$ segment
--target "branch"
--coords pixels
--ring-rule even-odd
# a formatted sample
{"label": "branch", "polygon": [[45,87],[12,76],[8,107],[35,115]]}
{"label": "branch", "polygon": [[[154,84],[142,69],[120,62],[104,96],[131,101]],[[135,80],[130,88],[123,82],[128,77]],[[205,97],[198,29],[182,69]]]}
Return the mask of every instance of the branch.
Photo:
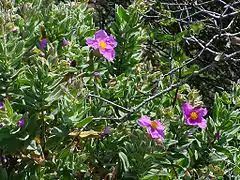
{"label": "branch", "polygon": [[107,102],[107,103],[119,108],[128,112],[131,113],[132,111],[124,107],[114,103],[113,102],[99,96],[92,94],[87,95],[90,97],[94,97],[99,99],[105,102]]}
{"label": "branch", "polygon": [[209,65],[205,67],[198,71],[195,71],[192,75],[185,79],[177,83],[173,84],[169,87],[158,93],[153,96],[150,97],[141,102],[137,107],[133,108],[132,112],[133,111],[134,112],[138,111],[141,107],[150,101],[166,93],[171,91],[184,84],[192,78],[197,75],[198,75],[210,67],[214,66],[215,64],[216,66],[216,62],[214,62]]}
{"label": "branch", "polygon": [[195,57],[183,63],[182,65],[172,69],[172,70],[167,73],[163,75],[160,75],[162,76],[158,79],[156,80],[159,81],[160,81],[166,77],[172,74],[176,71],[183,68],[185,66],[193,62],[199,57],[202,55],[202,54],[207,48],[219,35],[218,34],[214,36],[213,37],[205,46]]}
{"label": "branch", "polygon": [[100,117],[96,118],[93,118],[93,120],[121,120],[121,118],[109,117]]}

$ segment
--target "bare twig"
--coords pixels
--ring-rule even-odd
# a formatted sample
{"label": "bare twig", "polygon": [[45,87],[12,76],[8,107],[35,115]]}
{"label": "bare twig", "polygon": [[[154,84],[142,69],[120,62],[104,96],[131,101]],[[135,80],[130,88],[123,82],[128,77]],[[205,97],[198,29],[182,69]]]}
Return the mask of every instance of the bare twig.
{"label": "bare twig", "polygon": [[198,71],[195,71],[192,75],[185,79],[177,83],[173,84],[169,87],[154,95],[148,98],[143,101],[137,106],[134,109],[133,107],[133,112],[137,111],[144,105],[150,101],[166,93],[171,91],[184,84],[195,76],[202,73],[204,71],[210,67],[214,67],[212,66],[216,65],[216,62],[214,62],[209,65],[205,67]]}
{"label": "bare twig", "polygon": [[128,112],[132,112],[132,111],[126,108],[115,103],[113,103],[113,102],[99,96],[93,94],[89,94],[90,98],[91,97],[97,98],[105,102],[107,102],[107,103],[119,108],[123,110]]}
{"label": "bare twig", "polygon": [[121,120],[121,118],[109,117],[100,117],[96,118],[93,118],[93,120]]}

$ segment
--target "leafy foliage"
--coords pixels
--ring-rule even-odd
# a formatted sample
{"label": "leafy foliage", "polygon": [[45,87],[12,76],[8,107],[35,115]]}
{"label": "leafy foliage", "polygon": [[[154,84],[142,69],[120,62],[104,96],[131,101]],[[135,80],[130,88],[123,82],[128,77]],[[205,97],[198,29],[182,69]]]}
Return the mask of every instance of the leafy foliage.
{"label": "leafy foliage", "polygon": [[[190,37],[201,37],[208,23],[191,23],[188,27],[180,31],[175,27],[179,18],[170,10],[166,8],[166,4],[160,2],[139,0],[121,2],[112,0],[108,2],[100,1],[93,3],[89,1],[73,2],[37,0],[18,0],[14,2],[3,0],[0,4],[0,103],[0,175],[1,179],[108,179],[210,179],[214,178],[223,179],[238,178],[240,173],[240,154],[239,150],[240,134],[240,82],[233,83],[231,90],[227,91],[214,92],[214,102],[206,103],[204,93],[190,85],[197,77],[208,77],[212,74],[203,72],[208,68],[203,68],[193,60],[198,47],[186,49]],[[93,36],[98,29],[103,29],[117,40],[116,55],[113,63],[108,62],[96,49],[88,47],[85,39]],[[206,130],[202,130],[196,126],[189,126],[185,124],[184,115],[182,111],[182,104],[186,101],[197,108],[205,106],[208,110]],[[144,128],[140,127],[137,122],[141,115],[146,115],[153,119],[158,119],[165,127],[165,135],[164,140],[152,139]],[[221,54],[217,60],[207,66],[213,68],[219,63],[226,63],[233,56]],[[155,17],[156,9],[165,17],[159,22],[152,20],[151,16]],[[40,45],[43,39],[47,40],[46,48]],[[68,45],[63,45],[63,40],[69,41]],[[110,127],[109,132],[105,127]],[[19,125],[21,119],[23,124]]]}

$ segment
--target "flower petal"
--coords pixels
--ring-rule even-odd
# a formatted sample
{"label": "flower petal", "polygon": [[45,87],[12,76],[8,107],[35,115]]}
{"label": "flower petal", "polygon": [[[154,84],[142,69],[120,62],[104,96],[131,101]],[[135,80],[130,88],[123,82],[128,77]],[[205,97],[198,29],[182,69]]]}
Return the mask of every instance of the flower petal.
{"label": "flower petal", "polygon": [[0,110],[4,110],[4,102],[0,102]]}
{"label": "flower petal", "polygon": [[45,48],[47,45],[47,38],[43,38],[40,42],[39,44],[40,48]]}
{"label": "flower petal", "polygon": [[63,47],[68,45],[69,44],[71,43],[65,39],[63,39],[62,44]]}
{"label": "flower petal", "polygon": [[86,40],[86,44],[94,48],[95,49],[96,49],[100,46],[98,46],[98,42],[95,40],[91,38],[87,38]]}
{"label": "flower petal", "polygon": [[108,61],[113,62],[113,61],[115,57],[115,50],[113,49],[104,49],[106,50],[99,48],[100,53],[105,57]]}
{"label": "flower petal", "polygon": [[100,30],[96,32],[95,35],[95,39],[98,41],[100,41],[105,39],[109,36],[107,34],[104,30]]}
{"label": "flower petal", "polygon": [[186,102],[186,104],[185,102],[182,106],[182,110],[184,114],[185,119],[189,118],[190,115],[194,108],[193,108],[191,104],[190,106],[190,104]]}
{"label": "flower petal", "polygon": [[196,113],[197,111],[198,116],[202,117],[206,116],[208,112],[206,108],[196,108]]}
{"label": "flower petal", "polygon": [[202,118],[199,118],[195,120],[192,120],[191,117],[188,117],[185,122],[185,124],[190,125],[196,126],[200,123],[201,123]]}
{"label": "flower petal", "polygon": [[138,120],[138,124],[143,127],[150,126],[151,122],[150,117],[146,116],[147,115],[142,115],[140,119]]}
{"label": "flower petal", "polygon": [[206,129],[207,125],[207,122],[204,118],[200,117],[196,120],[192,120],[191,118],[186,119],[185,124],[187,125],[198,126],[202,129]]}
{"label": "flower petal", "polygon": [[158,133],[160,132],[156,129],[154,129],[150,127],[148,129],[148,133],[150,134],[152,138],[157,139],[161,138],[161,139],[165,138],[162,136],[162,133]]}
{"label": "flower petal", "polygon": [[109,36],[105,41],[107,45],[106,48],[108,49],[112,49],[116,47],[117,46],[117,42],[115,40],[113,36]]}
{"label": "flower petal", "polygon": [[221,139],[220,138],[220,132],[219,129],[215,135],[217,140]]}
{"label": "flower petal", "polygon": [[164,140],[164,131],[162,130],[157,129],[158,132],[161,137],[162,140]]}
{"label": "flower petal", "polygon": [[17,122],[17,126],[20,127],[24,126],[25,122],[25,121],[26,120],[22,119]]}
{"label": "flower petal", "polygon": [[157,124],[157,129],[162,131],[163,130],[166,128],[161,124],[162,123],[158,120],[154,120]]}
{"label": "flower petal", "polygon": [[95,72],[94,71],[93,76],[97,77],[101,77],[103,75],[99,72]]}
{"label": "flower petal", "polygon": [[207,122],[203,117],[200,123],[198,123],[198,125],[199,127],[204,130],[204,128],[205,130],[207,126]]}
{"label": "flower petal", "polygon": [[108,126],[106,126],[104,131],[103,135],[105,135],[105,136],[109,134],[110,127]]}

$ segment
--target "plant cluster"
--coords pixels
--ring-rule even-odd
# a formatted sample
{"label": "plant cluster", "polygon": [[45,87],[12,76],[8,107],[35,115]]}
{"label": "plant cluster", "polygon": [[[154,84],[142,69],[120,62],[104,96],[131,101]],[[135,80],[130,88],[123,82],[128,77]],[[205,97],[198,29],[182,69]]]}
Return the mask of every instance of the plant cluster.
{"label": "plant cluster", "polygon": [[[228,63],[231,68],[238,62],[239,52],[238,43],[233,44],[233,37],[237,38],[238,33],[231,29],[239,19],[239,2],[218,1],[225,6],[214,6],[213,1],[203,2],[184,2],[179,3],[149,0],[119,1],[79,1],[16,0],[16,1],[0,0],[0,180],[28,179],[32,180],[39,179],[45,180],[60,179],[141,179],[145,180],[164,179],[236,179],[240,178],[240,83],[234,75],[236,81],[227,88],[217,92],[213,89],[207,90],[206,84],[201,84],[203,78],[216,79],[216,73],[210,73]],[[228,37],[228,47],[216,46],[223,37]],[[206,56],[210,61],[200,61]],[[205,85],[205,93],[200,85]],[[215,32],[208,32],[211,27]],[[229,19],[228,24],[224,18]],[[195,82],[200,83],[198,87]]]}

